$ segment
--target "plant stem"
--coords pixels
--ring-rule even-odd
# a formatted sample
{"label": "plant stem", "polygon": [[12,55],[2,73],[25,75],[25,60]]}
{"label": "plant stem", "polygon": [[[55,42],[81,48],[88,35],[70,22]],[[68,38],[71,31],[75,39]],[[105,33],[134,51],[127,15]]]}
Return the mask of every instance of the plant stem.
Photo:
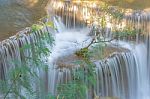
{"label": "plant stem", "polygon": [[[4,99],[6,99],[11,90],[13,86],[13,84],[14,83],[12,83],[9,89],[6,94],[5,93]],[[13,82],[17,82],[16,81],[18,78],[20,74],[19,72],[18,74],[13,81]]]}

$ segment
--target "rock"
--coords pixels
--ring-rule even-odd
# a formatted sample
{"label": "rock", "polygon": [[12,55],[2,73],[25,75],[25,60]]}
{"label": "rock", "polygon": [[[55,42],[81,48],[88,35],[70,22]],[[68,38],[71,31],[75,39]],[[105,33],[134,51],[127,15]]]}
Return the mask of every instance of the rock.
{"label": "rock", "polygon": [[[107,59],[109,56],[111,58],[112,57],[117,53],[126,52],[130,50],[120,47],[118,47],[109,45],[108,47],[107,45],[106,49],[105,47],[103,53],[99,53],[98,51],[94,51],[94,55],[91,57],[91,61],[95,62],[96,61],[102,60],[103,59]],[[62,56],[61,58],[61,56],[57,58],[56,62],[57,68],[71,68],[76,65],[72,64],[78,60],[82,60],[82,58],[77,56],[74,54],[70,54],[66,56]],[[99,50],[98,48],[97,50]]]}
{"label": "rock", "polygon": [[46,0],[0,0],[0,25],[1,23],[0,28],[0,41],[5,39],[15,34],[19,31],[25,28],[26,27],[28,27],[32,25],[32,24],[37,22],[37,20],[44,16],[45,16],[46,13],[44,9],[45,7],[45,5],[43,5],[42,1],[48,1]]}
{"label": "rock", "polygon": [[117,6],[124,8],[135,9],[139,10],[140,9],[145,9],[150,7],[150,5],[149,0],[144,0],[144,2],[141,0],[102,0],[108,2],[110,5]]}
{"label": "rock", "polygon": [[96,99],[120,99],[116,97],[95,97],[97,98],[93,98]]}

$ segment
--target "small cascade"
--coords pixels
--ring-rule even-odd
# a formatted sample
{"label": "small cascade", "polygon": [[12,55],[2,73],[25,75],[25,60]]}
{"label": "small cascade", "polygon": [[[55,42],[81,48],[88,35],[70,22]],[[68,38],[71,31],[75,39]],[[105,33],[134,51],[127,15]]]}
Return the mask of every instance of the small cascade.
{"label": "small cascade", "polygon": [[137,99],[149,99],[150,97],[149,92],[150,94],[150,85],[149,76],[149,72],[148,68],[149,66],[147,64],[147,55],[146,46],[143,44],[139,44],[139,45],[135,47],[135,52],[133,52],[137,58],[136,61],[138,64],[138,72],[137,70],[138,76],[137,74],[138,78],[137,80],[138,84],[138,88],[137,86],[138,90],[137,88],[138,92]]}
{"label": "small cascade", "polygon": [[[35,44],[40,43],[42,37],[48,33],[48,34],[50,37],[49,33],[51,33],[47,30],[49,30],[49,27],[46,27],[41,30],[38,30],[34,32],[33,33],[31,28],[27,28],[20,32],[14,36],[1,42],[0,43],[0,80],[5,80],[9,82],[8,79],[9,79],[8,75],[10,71],[11,70],[17,68],[21,66],[32,66],[29,68],[32,68],[33,63],[32,65],[33,60],[32,59],[34,56],[35,47],[33,46],[38,46]],[[35,83],[36,79],[34,79],[31,77],[32,78],[28,78],[30,82],[32,85],[33,90],[39,92],[39,96],[37,95],[38,98],[40,96],[40,92],[45,88],[41,88],[38,84]],[[46,76],[44,71],[38,68],[35,70],[36,69],[31,69],[35,72],[36,72],[40,79],[42,78],[44,82],[45,81],[46,83]],[[24,88],[22,88],[20,94],[26,97],[26,98],[30,98],[29,94],[27,92]],[[23,49],[22,48],[29,45],[31,46],[31,50],[30,48],[21,50]],[[52,45],[47,45],[44,47],[49,47]],[[43,60],[47,59],[45,58],[47,57],[43,57]],[[27,58],[31,58],[31,59],[27,61]],[[11,96],[11,94],[8,95]],[[44,85],[47,86],[49,85]],[[13,95],[12,96],[13,98]]]}
{"label": "small cascade", "polygon": [[[3,70],[1,71],[1,78],[5,78],[5,75],[8,70],[8,68],[12,68],[13,67],[11,63],[10,62],[16,59],[19,61],[21,61],[20,49],[19,49],[21,46],[29,43],[29,38],[27,38],[27,35],[21,34],[20,33],[20,37],[23,37],[22,41],[21,39],[17,39],[17,35],[16,37],[12,37],[9,39],[5,40],[1,42],[0,41],[1,46],[0,44],[1,56],[1,60],[2,58],[1,62],[0,60],[1,68],[4,68],[0,70]],[[28,29],[27,30],[26,28],[25,33],[27,33]],[[27,53],[26,53],[27,55],[29,54]],[[6,73],[2,74],[4,72]]]}
{"label": "small cascade", "polygon": [[136,78],[137,72],[136,73],[137,68],[137,64],[136,64],[134,55],[130,52],[126,52],[128,53],[123,53],[117,54],[103,61],[96,62],[96,72],[97,78],[96,76],[97,82],[97,83],[95,87],[95,90],[98,96],[112,96],[116,97],[120,99],[134,99],[137,94],[136,93],[137,81],[136,83],[137,76]]}
{"label": "small cascade", "polygon": [[[123,47],[130,49],[131,53],[134,55],[136,63],[136,68],[134,69],[135,68],[130,68],[135,71],[132,71],[131,75],[134,75],[133,77],[136,77],[136,80],[135,78],[131,78],[135,80],[134,82],[133,80],[135,86],[136,83],[135,92],[136,92],[135,96],[132,95],[131,99],[134,99],[136,96],[136,99],[149,99],[150,97],[149,92],[150,94],[150,88],[149,83],[150,85],[149,76],[149,65],[147,63],[148,59],[147,58],[147,52],[146,45],[144,43],[134,44],[136,45],[131,45],[123,43],[123,44],[120,45],[126,45]],[[135,72],[135,75],[134,74]]]}
{"label": "small cascade", "polygon": [[[139,11],[132,14],[130,14],[125,18],[127,19],[126,24],[131,27],[134,27],[136,29],[137,33],[136,38],[136,42],[139,43],[143,42],[146,48],[144,48],[142,47],[145,52],[146,56],[147,56],[146,61],[143,61],[146,63],[141,62],[144,64],[146,64],[147,68],[146,66],[147,72],[148,73],[147,76],[148,78],[146,79],[149,79],[149,83],[150,81],[150,75],[149,77],[150,66],[149,68],[150,64],[150,60],[149,62],[150,58],[150,50],[149,52],[150,46],[150,38],[149,40],[150,36],[150,27],[149,29],[150,25],[150,13],[147,11]],[[143,51],[140,51],[142,52],[138,52],[142,54]]]}
{"label": "small cascade", "polygon": [[146,33],[150,31],[148,25],[149,27],[150,15],[149,17],[149,12],[143,11],[136,11],[130,14],[126,13],[128,14],[125,16],[126,21],[126,25],[128,25],[128,26],[136,29],[138,33],[139,32],[142,32],[144,34],[148,34]]}
{"label": "small cascade", "polygon": [[84,12],[84,15],[87,15],[87,10],[83,7],[79,5],[75,5],[70,2],[72,1],[67,1],[63,2],[59,1],[55,0],[57,1],[53,1],[49,3],[47,8],[50,12],[51,14],[51,8],[49,8],[49,4],[53,9],[54,10],[53,12],[55,15],[60,16],[62,20],[66,27],[67,28],[75,28],[73,29],[78,28],[85,27],[87,23],[85,21],[82,15]]}
{"label": "small cascade", "polygon": [[60,17],[57,16],[53,18],[54,26],[57,27],[57,32],[61,33],[62,32],[67,29],[65,27],[65,26],[62,22]]}

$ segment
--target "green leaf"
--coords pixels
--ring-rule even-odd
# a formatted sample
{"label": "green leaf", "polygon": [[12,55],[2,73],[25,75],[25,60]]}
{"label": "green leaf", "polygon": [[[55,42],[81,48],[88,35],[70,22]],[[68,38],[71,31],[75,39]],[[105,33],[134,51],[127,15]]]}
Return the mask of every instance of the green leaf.
{"label": "green leaf", "polygon": [[46,22],[45,25],[52,28],[56,28],[54,26],[54,23],[52,22]]}
{"label": "green leaf", "polygon": [[32,27],[31,27],[33,31],[41,30],[43,27],[43,25],[33,24]]}

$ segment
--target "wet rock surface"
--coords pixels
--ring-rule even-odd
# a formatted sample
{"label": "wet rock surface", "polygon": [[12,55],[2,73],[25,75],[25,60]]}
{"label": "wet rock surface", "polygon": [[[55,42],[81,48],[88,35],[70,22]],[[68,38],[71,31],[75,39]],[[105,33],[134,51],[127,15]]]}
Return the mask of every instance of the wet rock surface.
{"label": "wet rock surface", "polygon": [[131,9],[140,10],[146,9],[150,7],[150,2],[149,4],[150,1],[148,0],[143,0],[145,1],[141,0],[102,0],[107,2],[111,5],[118,6],[123,8],[127,8]]}
{"label": "wet rock surface", "polygon": [[[91,59],[93,62],[101,60],[101,59],[105,59],[113,57],[117,54],[122,52],[126,52],[130,50],[121,47],[109,46],[108,46],[105,48],[104,49],[103,53],[99,53],[98,51],[95,51],[93,57]],[[77,56],[73,53],[65,56],[58,57],[58,59],[56,61],[56,66],[59,66],[56,68],[72,68],[74,65],[75,67],[74,62],[78,61],[76,60],[81,60],[83,59]],[[112,98],[107,98],[110,99]],[[115,99],[114,97],[113,99]]]}
{"label": "wet rock surface", "polygon": [[46,5],[46,2],[49,0],[0,0],[0,41],[1,41],[15,34],[19,31],[25,28],[26,27],[31,26],[32,24],[37,22],[37,20],[44,16],[46,13],[44,9]]}

